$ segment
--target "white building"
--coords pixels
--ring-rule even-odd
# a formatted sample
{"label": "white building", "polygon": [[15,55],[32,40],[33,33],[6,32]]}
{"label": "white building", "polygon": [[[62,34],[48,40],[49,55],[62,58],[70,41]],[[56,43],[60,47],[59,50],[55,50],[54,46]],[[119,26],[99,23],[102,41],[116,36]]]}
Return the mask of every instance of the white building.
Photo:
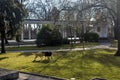
{"label": "white building", "polygon": [[[21,36],[21,38],[22,40],[27,39],[36,39],[36,36],[39,29],[41,29],[43,23],[44,24],[53,24],[53,22],[51,21],[43,21],[32,19],[34,20],[28,19],[26,19],[23,24],[23,29],[22,27],[23,30]],[[87,30],[87,28],[90,28],[90,32],[94,32],[98,34],[100,37],[101,38],[106,38],[113,37],[113,31],[112,22],[111,24],[107,24],[103,23],[104,24],[99,23],[98,25],[94,25],[94,24],[89,25],[89,27],[86,27],[86,22],[85,21],[81,21],[80,24],[83,24],[84,30],[83,28],[84,32],[83,30],[84,34]],[[68,23],[67,21],[60,21],[56,23],[60,26],[58,27],[61,27],[61,32],[64,38],[69,36],[69,32],[68,32],[64,29],[65,27]],[[76,26],[76,21],[72,21],[68,24],[72,27]],[[75,34],[77,33],[73,30],[72,29],[73,37],[79,37]],[[94,18],[93,19],[92,17],[90,21],[92,22],[96,20]]]}

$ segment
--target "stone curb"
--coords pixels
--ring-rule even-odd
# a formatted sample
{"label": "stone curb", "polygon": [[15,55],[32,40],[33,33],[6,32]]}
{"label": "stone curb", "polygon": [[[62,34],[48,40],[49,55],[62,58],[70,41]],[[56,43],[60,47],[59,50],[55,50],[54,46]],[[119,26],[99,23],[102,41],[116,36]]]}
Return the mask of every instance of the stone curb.
{"label": "stone curb", "polygon": [[52,76],[44,75],[33,73],[31,73],[19,71],[19,73],[27,74],[36,76],[40,76],[41,77],[54,79],[59,80],[68,80],[66,79],[60,78]]}
{"label": "stone curb", "polygon": [[14,70],[11,70],[0,68],[1,73],[0,74],[0,80],[14,80],[18,78],[19,76],[19,72]]}

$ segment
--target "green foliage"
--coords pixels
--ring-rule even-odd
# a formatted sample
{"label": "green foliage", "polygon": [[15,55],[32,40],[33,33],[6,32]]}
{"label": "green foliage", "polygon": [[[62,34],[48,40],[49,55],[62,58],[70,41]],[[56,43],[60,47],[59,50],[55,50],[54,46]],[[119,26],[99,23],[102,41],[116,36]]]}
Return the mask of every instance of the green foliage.
{"label": "green foliage", "polygon": [[[26,12],[21,3],[17,0],[0,0],[0,26],[1,40],[1,46],[2,50],[1,48],[1,53],[5,53],[5,45],[4,40],[8,38],[7,37],[13,38],[15,35],[20,26],[17,25],[20,25],[22,21],[24,16],[25,16],[25,12]],[[6,24],[7,22],[7,26]],[[6,41],[7,43],[7,40]]]}
{"label": "green foliage", "polygon": [[54,28],[52,31],[51,38],[51,45],[56,46],[57,45],[61,45],[62,43],[62,36],[60,32],[59,33],[59,29]]}
{"label": "green foliage", "polygon": [[46,45],[50,45],[51,41],[51,34],[52,30],[50,29],[49,25],[43,25],[41,30],[38,32],[37,37],[37,41],[36,39],[37,46]]}
{"label": "green foliage", "polygon": [[84,40],[90,42],[98,42],[99,36],[97,33],[89,32],[90,33],[85,33],[84,36]]}
{"label": "green foliage", "polygon": [[24,17],[25,17],[27,12],[26,11],[21,3],[20,4],[18,0],[0,0],[0,14],[5,17],[1,20],[4,21],[4,20],[9,24],[6,26],[0,26],[3,27],[7,27],[7,29],[5,30],[7,34],[6,35],[11,37],[15,36],[15,34],[17,30],[20,26],[21,22],[22,22]]}
{"label": "green foliage", "polygon": [[61,34],[58,29],[55,29],[55,28],[52,30],[49,25],[43,25],[42,29],[38,32],[37,37],[37,41],[36,39],[37,46],[45,45],[49,46],[53,46],[60,45],[62,41],[62,37]]}
{"label": "green foliage", "polygon": [[65,38],[62,40],[63,44],[70,44],[70,40],[69,40],[66,38]]}
{"label": "green foliage", "polygon": [[16,35],[16,41],[19,42],[20,42],[21,38],[21,35]]}

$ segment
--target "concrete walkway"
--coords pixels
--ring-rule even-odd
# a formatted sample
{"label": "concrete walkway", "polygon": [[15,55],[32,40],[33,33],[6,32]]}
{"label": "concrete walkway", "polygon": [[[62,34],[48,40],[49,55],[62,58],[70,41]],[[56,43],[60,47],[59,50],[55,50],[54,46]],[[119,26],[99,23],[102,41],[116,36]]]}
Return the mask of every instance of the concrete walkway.
{"label": "concrete walkway", "polygon": [[85,49],[81,48],[75,48],[69,49],[71,48],[67,49],[52,49],[48,50],[50,49],[46,50],[21,50],[7,51],[8,52],[45,52],[49,51],[53,52],[64,51],[76,51],[85,50],[98,49],[112,49],[117,50],[117,48],[111,47],[109,43],[105,43],[104,45],[103,43],[101,44],[96,46],[84,48]]}
{"label": "concrete walkway", "polygon": [[[91,47],[89,47],[82,49],[84,48],[80,48],[66,49],[60,49],[46,50],[21,50],[7,51],[8,52],[35,52],[42,51],[40,52],[49,51],[53,51],[51,52],[56,51],[74,51],[79,50],[77,51],[81,50],[85,50],[96,49],[100,48],[109,49],[118,49],[116,48],[110,47],[111,44],[108,42],[101,42],[99,45]],[[30,39],[32,40],[25,40],[20,43],[20,46],[36,46],[35,41],[35,39]],[[10,46],[9,45],[5,47],[15,47],[19,45],[17,43],[15,40],[9,40],[9,42]]]}
{"label": "concrete walkway", "polygon": [[64,80],[66,79],[52,77],[48,76],[38,75],[39,74],[26,73],[20,72],[19,75],[19,79],[16,80]]}

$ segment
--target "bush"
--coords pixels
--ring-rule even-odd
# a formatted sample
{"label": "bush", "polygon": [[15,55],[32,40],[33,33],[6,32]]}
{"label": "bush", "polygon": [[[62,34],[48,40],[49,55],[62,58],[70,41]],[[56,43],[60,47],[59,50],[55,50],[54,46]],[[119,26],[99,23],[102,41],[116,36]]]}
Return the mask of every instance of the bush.
{"label": "bush", "polygon": [[54,46],[59,45],[62,43],[62,36],[58,29],[54,29],[52,30],[49,25],[43,25],[42,29],[38,32],[37,37],[36,43],[38,47],[42,45],[50,46]]}
{"label": "bush", "polygon": [[19,42],[21,41],[21,35],[16,35],[16,41]]}
{"label": "bush", "polygon": [[98,42],[99,36],[97,33],[93,33],[91,32],[89,33],[85,33],[84,36],[84,40],[90,42]]}
{"label": "bush", "polygon": [[62,42],[64,43],[62,44],[69,44],[71,42],[66,38],[64,38]]}
{"label": "bush", "polygon": [[52,30],[51,30],[49,25],[43,25],[42,29],[38,32],[36,42],[37,46],[45,45],[49,45],[51,42],[50,43],[51,39],[51,34]]}
{"label": "bush", "polygon": [[52,30],[51,39],[51,46],[61,45],[62,43],[62,36],[60,32],[59,33],[59,29],[56,29],[56,28]]}

